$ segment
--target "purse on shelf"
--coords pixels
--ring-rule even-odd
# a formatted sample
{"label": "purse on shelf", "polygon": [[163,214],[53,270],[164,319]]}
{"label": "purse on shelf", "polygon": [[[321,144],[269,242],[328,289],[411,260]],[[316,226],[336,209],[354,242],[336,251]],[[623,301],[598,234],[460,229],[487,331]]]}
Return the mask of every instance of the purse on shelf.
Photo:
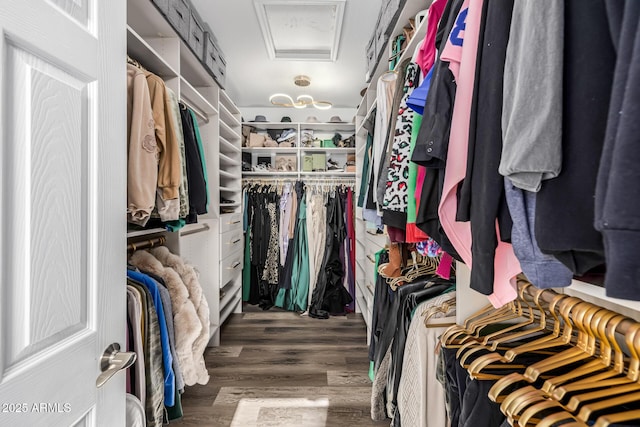
{"label": "purse on shelf", "polygon": [[249,137],[249,147],[255,148],[256,147],[264,147],[265,145],[266,138],[264,134],[251,133]]}

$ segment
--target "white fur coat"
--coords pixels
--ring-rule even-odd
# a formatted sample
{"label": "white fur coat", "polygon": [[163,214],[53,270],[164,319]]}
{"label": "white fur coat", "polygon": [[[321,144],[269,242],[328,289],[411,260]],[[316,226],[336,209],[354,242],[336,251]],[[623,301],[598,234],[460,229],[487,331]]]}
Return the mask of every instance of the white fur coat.
{"label": "white fur coat", "polygon": [[[178,356],[179,363],[186,385],[207,384],[209,377],[205,364],[203,354],[208,340],[209,320],[209,313],[208,306],[204,298],[194,270],[189,278],[189,285],[186,284],[179,271],[169,266],[165,266],[157,257],[146,251],[136,251],[131,255],[130,263],[140,269],[156,275],[163,279],[170,293],[174,322],[176,352]],[[162,249],[157,256],[166,259],[169,252],[167,248],[158,248],[153,251]],[[206,333],[207,340],[202,347],[202,336]],[[202,321],[206,316],[206,332]],[[183,274],[187,268],[182,262]],[[194,305],[194,300],[198,301],[198,306]]]}

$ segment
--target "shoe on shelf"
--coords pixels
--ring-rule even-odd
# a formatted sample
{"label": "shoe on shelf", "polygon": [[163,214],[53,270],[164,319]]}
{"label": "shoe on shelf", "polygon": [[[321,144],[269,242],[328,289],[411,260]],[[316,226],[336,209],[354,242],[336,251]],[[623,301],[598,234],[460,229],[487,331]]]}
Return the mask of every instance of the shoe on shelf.
{"label": "shoe on shelf", "polygon": [[327,162],[328,165],[327,170],[332,171],[344,171],[344,169],[338,165],[338,163],[331,159],[328,159]]}
{"label": "shoe on shelf", "polygon": [[289,139],[290,138],[295,138],[296,134],[295,130],[293,129],[285,129],[277,140],[278,143],[280,143]]}
{"label": "shoe on shelf", "polygon": [[338,144],[338,146],[344,148],[354,148],[355,146],[355,140],[354,136],[351,136],[343,140],[341,140]]}
{"label": "shoe on shelf", "polygon": [[267,172],[270,170],[271,166],[270,164],[260,164],[253,166],[253,171],[260,172]]}
{"label": "shoe on shelf", "polygon": [[235,204],[235,201],[233,200],[228,199],[221,197],[220,198],[220,203],[223,204]]}

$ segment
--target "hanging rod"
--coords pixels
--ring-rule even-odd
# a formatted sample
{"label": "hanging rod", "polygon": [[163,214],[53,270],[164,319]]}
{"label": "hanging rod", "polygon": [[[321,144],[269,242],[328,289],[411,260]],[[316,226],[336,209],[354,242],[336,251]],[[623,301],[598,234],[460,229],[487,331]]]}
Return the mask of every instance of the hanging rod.
{"label": "hanging rod", "polygon": [[299,181],[305,184],[312,183],[310,184],[319,183],[333,184],[335,183],[340,184],[355,185],[355,179],[346,177],[305,178],[289,177],[258,178],[248,177],[243,177],[242,180],[245,183],[258,183],[262,184],[285,183],[294,183]]}
{"label": "hanging rod", "polygon": [[[566,298],[571,296],[567,294],[561,294],[551,289],[545,289],[541,291],[529,282],[526,280],[521,280],[519,277],[517,283],[519,293],[523,291],[531,297],[535,297],[540,291],[539,300],[549,303],[558,295],[562,295]],[[616,332],[623,335],[627,334],[631,328],[636,326],[639,323],[632,319],[627,317],[618,324],[616,328]],[[613,313],[620,314],[612,310],[603,307],[603,309],[607,310]],[[569,314],[570,315],[574,314],[571,310]],[[583,300],[581,299],[581,301],[590,302]]]}
{"label": "hanging rod", "polygon": [[180,236],[182,237],[187,236],[192,234],[196,234],[202,232],[207,231],[211,228],[210,227],[209,225],[205,223],[199,228],[180,232]]}
{"label": "hanging rod", "polygon": [[159,237],[153,238],[132,243],[127,244],[127,252],[133,252],[137,250],[146,249],[164,245],[166,242],[166,236],[161,236]]}
{"label": "hanging rod", "polygon": [[184,98],[180,97],[180,102],[182,103],[190,109],[199,117],[204,121],[209,124],[209,117],[203,113],[200,109],[196,107],[191,103]]}

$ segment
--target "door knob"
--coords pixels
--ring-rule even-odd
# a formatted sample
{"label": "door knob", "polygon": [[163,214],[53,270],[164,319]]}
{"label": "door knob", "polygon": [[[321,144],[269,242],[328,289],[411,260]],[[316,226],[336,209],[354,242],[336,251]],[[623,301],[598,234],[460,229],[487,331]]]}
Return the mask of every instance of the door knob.
{"label": "door knob", "polygon": [[119,371],[126,369],[132,365],[135,361],[137,356],[135,352],[121,352],[119,343],[114,343],[108,346],[103,354],[100,361],[100,367],[102,372],[98,377],[96,381],[96,385],[98,388],[102,386]]}

